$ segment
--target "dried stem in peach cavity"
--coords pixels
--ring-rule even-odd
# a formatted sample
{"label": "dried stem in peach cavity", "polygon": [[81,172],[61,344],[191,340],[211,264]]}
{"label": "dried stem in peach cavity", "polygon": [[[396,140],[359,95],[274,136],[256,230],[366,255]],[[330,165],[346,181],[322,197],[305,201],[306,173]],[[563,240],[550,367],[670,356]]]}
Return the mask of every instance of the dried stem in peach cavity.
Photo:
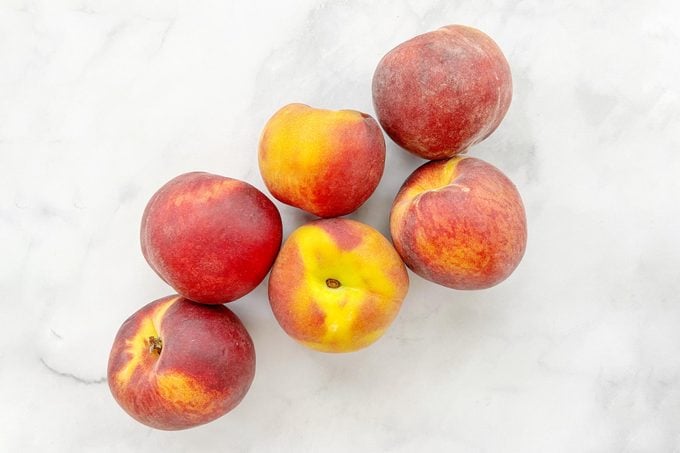
{"label": "dried stem in peach cavity", "polygon": [[150,336],[149,339],[149,353],[155,353],[159,354],[162,350],[162,342],[160,338],[154,336]]}

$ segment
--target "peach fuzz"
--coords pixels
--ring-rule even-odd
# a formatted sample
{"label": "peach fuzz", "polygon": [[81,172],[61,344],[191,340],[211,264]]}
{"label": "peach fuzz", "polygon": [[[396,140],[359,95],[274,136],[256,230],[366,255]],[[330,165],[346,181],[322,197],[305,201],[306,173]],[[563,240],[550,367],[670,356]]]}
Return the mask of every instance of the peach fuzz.
{"label": "peach fuzz", "polygon": [[282,237],[282,224],[280,215],[274,204],[261,192],[249,184],[239,180],[201,172],[195,172],[178,176],[166,184],[153,195],[143,214],[140,237],[143,255],[158,275],[184,297],[201,303],[220,304],[234,300],[253,290],[264,278],[272,265],[280,246]]}
{"label": "peach fuzz", "polygon": [[483,289],[496,285],[508,277],[518,265],[524,254],[527,238],[526,216],[520,195],[512,182],[500,171],[493,166],[479,159],[456,157],[449,160],[429,162],[417,169],[404,183],[397,195],[391,211],[390,228],[395,247],[409,268],[424,278],[439,284],[456,289]]}
{"label": "peach fuzz", "polygon": [[401,44],[386,54],[378,64],[374,74],[372,86],[374,107],[379,121],[385,131],[398,145],[415,154],[427,159],[445,159],[465,151],[470,146],[483,140],[497,128],[509,107],[512,95],[512,83],[509,65],[500,49],[490,37],[476,29],[460,25],[451,25],[415,37]]}
{"label": "peach fuzz", "polygon": [[236,315],[224,306],[213,306],[194,303],[178,296],[170,296],[155,301],[142,308],[124,322],[117,334],[109,357],[108,370],[108,383],[113,396],[122,408],[137,421],[157,429],[176,430],[188,428],[209,422],[223,415],[235,407],[247,393],[253,379],[255,370],[255,352],[250,336]]}
{"label": "peach fuzz", "polygon": [[350,352],[366,347],[380,338],[396,316],[407,293],[409,282],[405,266],[388,240],[376,230],[367,225],[348,219],[327,219],[308,223],[295,230],[285,242],[271,272],[269,283],[269,298],[274,315],[287,334],[307,347],[324,352]]}
{"label": "peach fuzz", "polygon": [[354,110],[340,110],[336,111],[313,108],[303,104],[290,104],[283,107],[270,118],[263,130],[259,145],[259,168],[265,184],[274,197],[284,203],[301,209],[320,217],[335,217],[349,214],[361,206],[375,190],[383,174],[385,159],[385,142],[379,126],[375,120],[368,115]]}

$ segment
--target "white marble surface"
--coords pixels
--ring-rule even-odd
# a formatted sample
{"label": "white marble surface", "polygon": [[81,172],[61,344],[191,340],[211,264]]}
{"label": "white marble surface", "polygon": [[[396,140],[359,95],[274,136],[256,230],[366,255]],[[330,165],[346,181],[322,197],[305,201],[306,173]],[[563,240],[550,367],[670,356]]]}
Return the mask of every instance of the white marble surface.
{"label": "white marble surface", "polygon": [[[680,58],[680,7],[669,1],[578,2],[502,1],[458,2],[409,0],[262,2],[147,0],[0,0],[0,295],[0,451],[224,451],[671,452],[680,452]],[[373,114],[369,85],[374,67],[383,54],[402,40],[449,23],[469,24],[487,32],[499,43],[510,61],[515,82],[514,99],[505,121],[494,135],[470,152],[505,170],[523,193],[529,221],[529,246],[524,260],[511,279],[488,291],[460,292],[438,287],[415,277],[403,310],[386,337],[367,350],[349,355],[322,355],[305,349],[286,338],[270,313],[264,285],[231,306],[249,327],[258,352],[257,374],[249,395],[235,411],[211,424],[184,432],[162,433],[135,423],[115,404],[104,381],[110,343],[121,322],[143,304],[172,292],[148,267],[139,251],[138,224],[147,199],[167,179],[190,170],[205,170],[246,180],[263,189],[256,162],[256,145],[262,124],[281,105],[295,101],[328,108],[353,108]],[[386,231],[391,199],[406,176],[422,162],[389,143],[386,174],[372,199],[353,216]],[[306,217],[280,204],[287,234]]]}

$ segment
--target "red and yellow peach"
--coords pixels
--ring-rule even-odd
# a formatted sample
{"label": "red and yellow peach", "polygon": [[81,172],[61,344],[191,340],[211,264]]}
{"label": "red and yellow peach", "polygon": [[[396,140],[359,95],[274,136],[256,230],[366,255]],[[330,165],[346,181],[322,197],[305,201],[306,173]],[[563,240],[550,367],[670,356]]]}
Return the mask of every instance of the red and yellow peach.
{"label": "red and yellow peach", "polygon": [[320,217],[338,217],[353,212],[366,201],[376,188],[383,174],[385,159],[385,145],[383,135],[377,122],[368,115],[354,110],[331,110],[315,109],[303,104],[288,104],[274,114],[264,127],[259,144],[259,166],[263,180],[273,196],[282,202],[296,207]]}
{"label": "red and yellow peach", "polygon": [[197,304],[176,295],[154,301],[138,311],[123,323],[114,341],[108,364],[108,383],[114,398],[127,413],[140,422],[157,429],[176,430],[188,428],[209,422],[227,413],[241,401],[250,387],[255,371],[255,352],[250,336],[236,315],[224,306]]}
{"label": "red and yellow peach", "polygon": [[367,225],[348,219],[328,219],[307,223],[293,232],[284,244],[271,272],[269,283],[269,298],[274,315],[287,334],[307,347],[326,352],[348,352],[364,348],[380,338],[396,316],[408,291],[408,276],[404,265],[389,241],[376,230]]}
{"label": "red and yellow peach", "polygon": [[424,278],[445,286],[458,289],[483,289],[496,285],[508,277],[518,265],[524,254],[527,238],[526,216],[521,198],[514,184],[500,171],[493,166],[479,159],[456,157],[449,160],[429,162],[417,169],[404,183],[397,195],[391,211],[390,228],[395,247],[409,268]]}

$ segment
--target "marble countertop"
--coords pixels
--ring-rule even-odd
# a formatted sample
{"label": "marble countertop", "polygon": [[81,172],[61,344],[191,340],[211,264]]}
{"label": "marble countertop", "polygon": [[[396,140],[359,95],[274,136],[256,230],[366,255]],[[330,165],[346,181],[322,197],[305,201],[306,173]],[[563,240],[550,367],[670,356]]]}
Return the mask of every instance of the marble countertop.
{"label": "marble countertop", "polygon": [[[0,321],[0,451],[219,451],[242,452],[286,451],[607,452],[680,452],[680,109],[680,7],[670,2],[408,1],[241,2],[207,1],[3,0],[0,4],[0,215]],[[256,147],[262,125],[275,110],[292,101],[327,108],[352,108],[373,114],[370,86],[374,66],[385,52],[408,38],[453,22],[476,26],[493,37],[508,57],[514,78],[514,99],[505,120],[494,134],[469,152],[500,167],[518,185],[527,209],[530,242],[522,264],[507,281],[487,291],[465,292],[438,287],[411,274],[411,289],[398,318],[384,338],[367,350],[347,355],[315,354],[288,339],[272,317],[264,285],[230,307],[242,318],[254,340],[258,357],[256,378],[242,405],[214,423],[183,432],[159,432],[134,422],[113,401],[104,378],[111,340],[124,319],[145,303],[173,292],[153,274],[140,253],[138,231],[141,213],[150,195],[168,179],[186,171],[203,170],[249,181],[265,190],[257,168]],[[377,191],[353,217],[387,232],[387,216],[394,195],[406,176],[423,162],[388,142],[386,173]],[[286,234],[308,218],[280,203]]]}

